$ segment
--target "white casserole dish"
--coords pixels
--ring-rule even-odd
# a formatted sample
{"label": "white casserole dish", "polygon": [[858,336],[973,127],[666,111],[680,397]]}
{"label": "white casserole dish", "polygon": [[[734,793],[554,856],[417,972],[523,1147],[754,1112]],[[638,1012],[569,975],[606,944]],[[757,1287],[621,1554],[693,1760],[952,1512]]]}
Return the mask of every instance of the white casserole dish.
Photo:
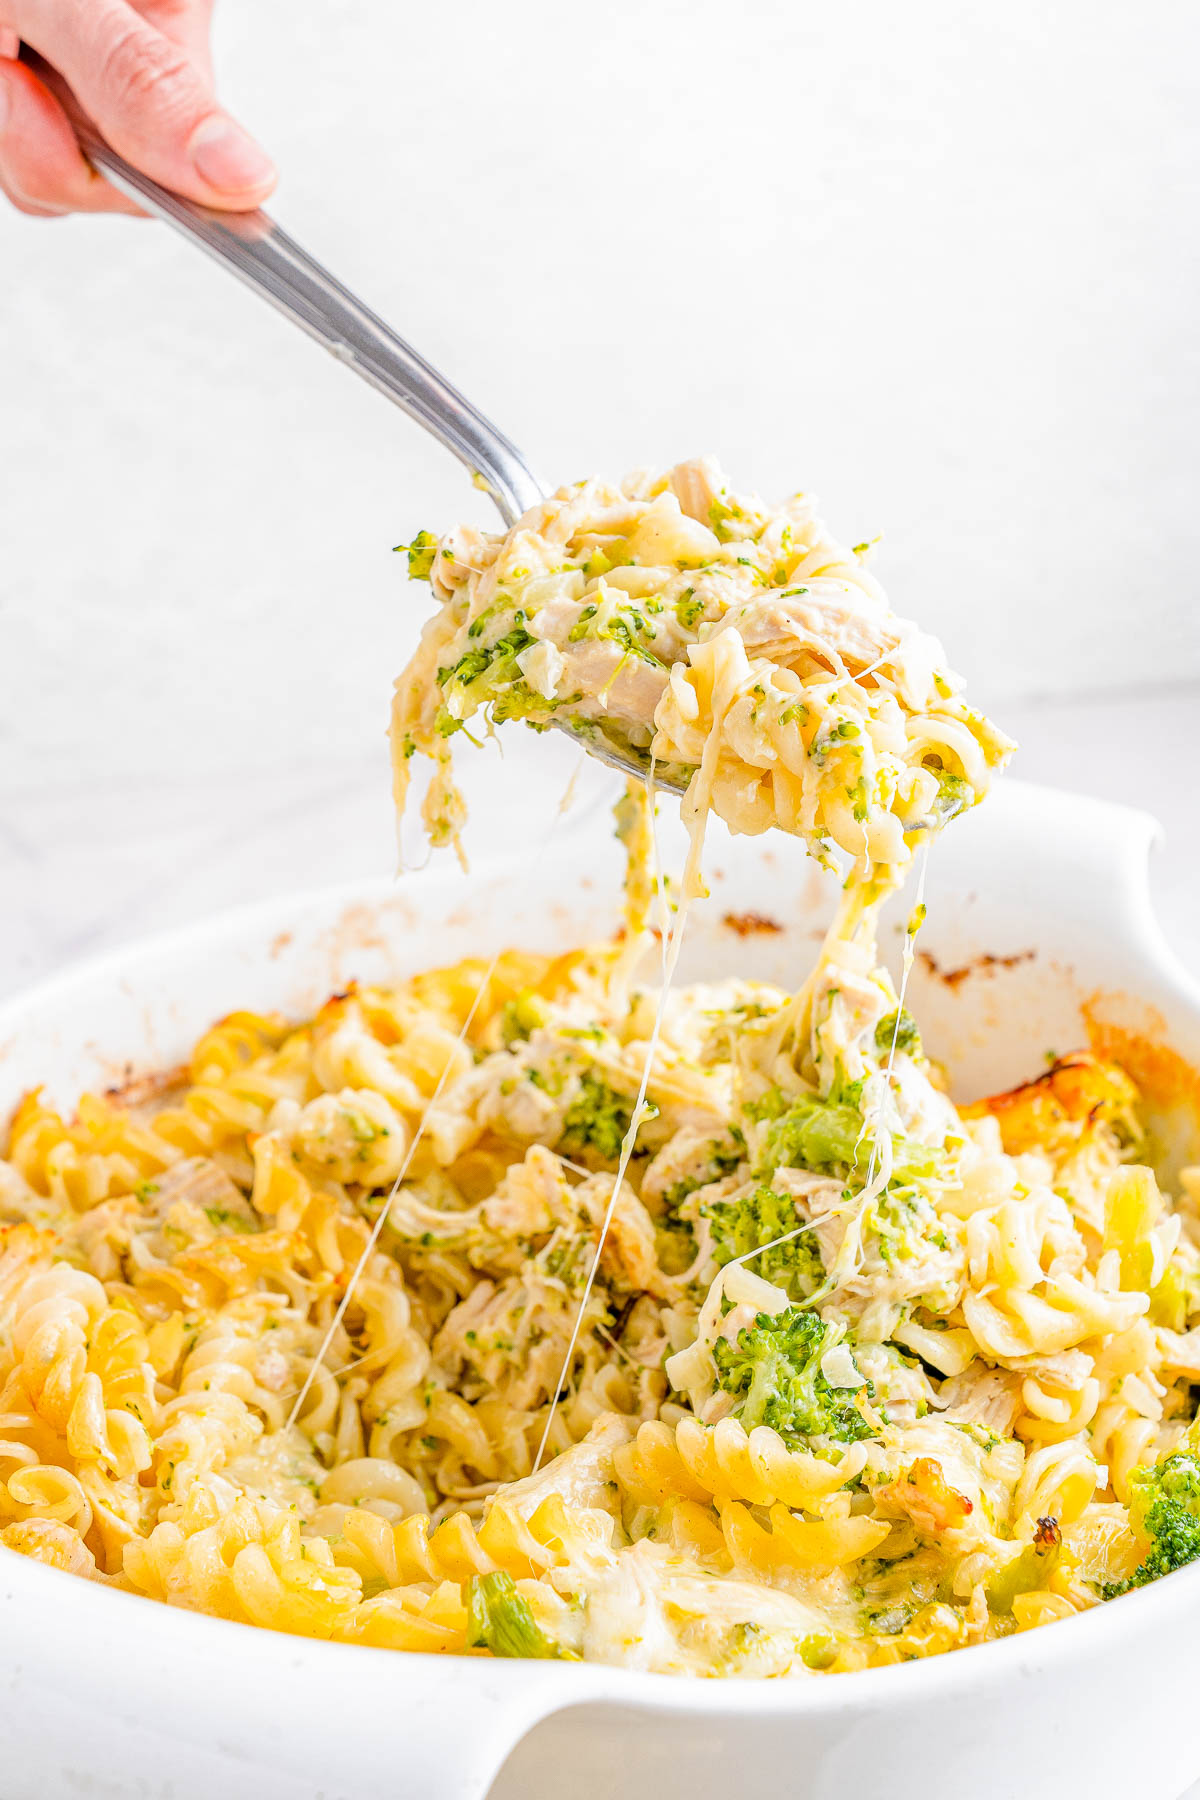
{"label": "white casserole dish", "polygon": [[[493,1799],[688,1800],[814,1800],[877,1792],[895,1800],[1174,1800],[1200,1770],[1191,1710],[1199,1676],[1200,1565],[1077,1619],[988,1646],[898,1668],[787,1683],[694,1682],[588,1666],[412,1656],[285,1637],[113,1594],[0,1549],[0,1792],[5,1800],[135,1800],[482,1800],[494,1778]],[[960,1097],[1012,1084],[1094,1033],[1125,1057],[1149,1098],[1160,1169],[1200,1154],[1200,991],[1166,951],[1149,906],[1146,861],[1157,827],[1145,814],[1005,782],[985,807],[956,826],[930,859],[928,924],[920,940],[939,968],[918,964],[909,996],[931,1052],[950,1063]],[[38,1081],[68,1105],[83,1088],[177,1063],[203,1028],[234,1006],[307,1011],[350,978],[379,979],[511,942],[561,948],[612,929],[619,865],[614,845],[594,824],[564,833],[532,875],[529,857],[475,871],[469,883],[442,865],[403,882],[282,899],[129,950],[61,977],[0,1009],[0,1115]],[[707,859],[713,895],[691,919],[680,978],[739,971],[794,984],[808,963],[831,909],[832,888],[780,837],[731,841],[714,832]],[[782,930],[729,926],[728,914],[766,917]]]}

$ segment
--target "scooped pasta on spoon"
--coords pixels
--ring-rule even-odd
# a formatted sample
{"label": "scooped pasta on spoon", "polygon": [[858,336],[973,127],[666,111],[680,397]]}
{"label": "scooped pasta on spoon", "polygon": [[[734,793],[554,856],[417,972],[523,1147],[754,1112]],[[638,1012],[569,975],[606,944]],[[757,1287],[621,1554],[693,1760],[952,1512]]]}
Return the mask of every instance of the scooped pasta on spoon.
{"label": "scooped pasta on spoon", "polygon": [[823,860],[840,850],[860,878],[891,884],[903,873],[921,836],[976,803],[1014,746],[963,698],[937,639],[896,615],[863,561],[867,546],[848,549],[833,540],[803,493],[775,508],[729,490],[716,463],[708,458],[678,465],[663,475],[636,472],[616,487],[593,479],[562,488],[503,534],[461,527],[437,540],[423,532],[408,549],[410,573],[430,580],[439,607],[396,686],[392,730],[396,796],[403,808],[415,752],[437,765],[423,808],[432,842],[458,844],[465,813],[451,765],[453,738],[517,718],[536,729],[563,727],[589,746],[631,757],[664,784],[686,787],[685,813],[693,822],[712,810],[735,832],[758,833],[774,826],[799,836]]}

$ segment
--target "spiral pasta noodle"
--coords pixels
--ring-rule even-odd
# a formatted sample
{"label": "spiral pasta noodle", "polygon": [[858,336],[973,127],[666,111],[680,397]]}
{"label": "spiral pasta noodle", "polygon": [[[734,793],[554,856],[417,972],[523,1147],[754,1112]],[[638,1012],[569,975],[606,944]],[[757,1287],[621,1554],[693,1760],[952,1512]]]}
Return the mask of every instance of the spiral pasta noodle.
{"label": "spiral pasta noodle", "polygon": [[[1144,1468],[1185,1442],[1199,1357],[1187,1336],[1198,1255],[1192,1231],[1146,1171],[1124,1161],[1114,1075],[1073,1065],[1068,1089],[1090,1122],[1003,1095],[960,1122],[939,1096],[935,1182],[908,1200],[901,1172],[857,1227],[857,1260],[839,1259],[844,1185],[785,1163],[770,1179],[795,1209],[828,1206],[803,1269],[826,1270],[825,1297],[805,1331],[822,1339],[803,1405],[832,1410],[842,1441],[758,1419],[720,1378],[742,1330],[791,1316],[785,1260],[719,1268],[724,1212],[748,1219],[775,1127],[736,1109],[740,1068],[785,1070],[792,1040],[854,1060],[889,995],[869,986],[852,1001],[858,1039],[841,1037],[855,978],[843,962],[818,1032],[783,995],[742,984],[721,998],[678,996],[649,1083],[655,1105],[616,1207],[543,1468],[534,1467],[636,1080],[640,1020],[615,995],[611,957],[510,958],[504,994],[457,1044],[483,974],[476,963],[340,998],[302,1025],[238,1013],[200,1041],[189,1069],[146,1097],[86,1099],[68,1120],[41,1094],[25,1100],[10,1126],[0,1238],[0,1545],[94,1580],[251,1625],[397,1649],[503,1654],[487,1608],[504,1603],[535,1653],[624,1660],[640,1637],[629,1595],[658,1593],[671,1621],[654,1666],[807,1675],[931,1654],[1068,1615],[1135,1570],[1146,1549],[1131,1508]],[[323,1359],[329,1323],[441,1077],[436,1134],[403,1180]],[[705,1060],[704,1043],[736,1040],[751,1018],[750,1061]],[[939,1569],[938,1601],[903,1589],[905,1569]],[[1023,1132],[1019,1164],[1001,1140]],[[913,1059],[909,1092],[928,1079]]]}

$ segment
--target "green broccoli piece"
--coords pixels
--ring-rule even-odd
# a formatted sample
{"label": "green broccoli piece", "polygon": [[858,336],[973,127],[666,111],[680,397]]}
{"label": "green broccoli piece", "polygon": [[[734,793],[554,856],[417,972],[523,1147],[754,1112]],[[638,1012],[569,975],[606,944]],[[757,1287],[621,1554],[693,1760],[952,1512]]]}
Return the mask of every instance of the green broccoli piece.
{"label": "green broccoli piece", "polygon": [[937,775],[938,791],[933,810],[936,819],[943,824],[971,807],[974,802],[974,794],[970,785],[963,777],[943,768],[935,768],[930,771]]}
{"label": "green broccoli piece", "polygon": [[1200,1454],[1183,1450],[1171,1454],[1162,1463],[1137,1469],[1130,1475],[1130,1516],[1136,1533],[1150,1540],[1150,1549],[1144,1560],[1128,1580],[1105,1585],[1102,1597],[1109,1599],[1178,1569],[1200,1556]]}
{"label": "green broccoli piece", "polygon": [[618,644],[626,654],[633,655],[661,667],[659,660],[649,649],[643,640],[656,637],[657,629],[648,616],[661,612],[663,603],[649,599],[638,605],[629,603],[623,607],[601,607],[593,602],[583,607],[568,634],[569,641],[575,643],[594,638],[609,640]]}
{"label": "green broccoli piece", "polygon": [[[494,683],[514,678],[516,658],[536,641],[523,627],[517,626],[491,646],[475,645],[465,653],[455,665],[440,668],[437,672],[437,682],[444,687],[451,683],[468,691],[477,684],[482,676],[487,675],[489,689]],[[488,697],[486,693],[477,693],[470,696],[477,704]]]}
{"label": "green broccoli piece", "polygon": [[881,1020],[876,1029],[874,1042],[877,1053],[885,1058],[891,1053],[894,1040],[896,1053],[909,1052],[920,1048],[920,1035],[916,1022],[906,1008],[893,1011]]}
{"label": "green broccoli piece", "polygon": [[748,536],[746,515],[736,501],[732,500],[722,491],[721,495],[713,498],[708,509],[708,521],[710,528],[722,543]]}
{"label": "green broccoli piece", "polygon": [[748,1431],[761,1423],[775,1429],[790,1447],[802,1447],[810,1438],[831,1438],[849,1444],[874,1434],[851,1395],[857,1390],[833,1390],[820,1370],[820,1359],[835,1340],[834,1331],[814,1313],[794,1305],[777,1315],[759,1314],[753,1327],[742,1328],[735,1343],[718,1338],[713,1349],[720,1388],[741,1400],[734,1413]]}
{"label": "green broccoli piece", "polygon": [[599,611],[598,604],[592,603],[582,608],[575,623],[571,628],[568,634],[568,642],[579,642],[592,635],[594,630],[592,623]]}
{"label": "green broccoli piece", "polygon": [[806,1094],[777,1116],[770,1125],[758,1173],[769,1176],[778,1166],[800,1167],[817,1171],[848,1170],[855,1165],[864,1124],[861,1112],[855,1105]]}
{"label": "green broccoli piece", "polygon": [[205,1215],[215,1228],[227,1227],[234,1232],[249,1232],[255,1229],[254,1221],[246,1215],[228,1208],[215,1206],[203,1208]]}
{"label": "green broccoli piece", "polygon": [[543,732],[550,728],[549,715],[559,706],[577,703],[582,697],[580,693],[549,700],[533,689],[520,677],[505,682],[491,700],[491,717],[494,724],[501,724],[511,720],[520,720],[536,731]]}
{"label": "green broccoli piece", "polygon": [[530,989],[524,989],[503,1005],[500,1015],[500,1033],[503,1044],[508,1047],[518,1041],[529,1039],[533,1031],[547,1024],[550,1017],[549,1008],[543,1000]]}
{"label": "green broccoli piece", "polygon": [[690,1223],[675,1218],[653,1220],[657,1258],[664,1273],[674,1276],[681,1274],[694,1263],[696,1254],[696,1239]]}
{"label": "green broccoli piece", "polygon": [[[855,1083],[825,1098],[814,1094],[802,1095],[789,1105],[779,1090],[771,1090],[754,1108],[758,1118],[771,1120],[755,1174],[768,1180],[776,1168],[785,1166],[844,1176],[853,1171],[864,1177],[871,1161],[872,1141],[858,1104]],[[893,1179],[910,1182],[935,1176],[941,1160],[937,1150],[901,1136],[893,1136]]]}
{"label": "green broccoli piece", "polygon": [[[715,1202],[703,1209],[711,1222],[713,1252],[721,1266],[746,1256],[757,1247],[769,1245],[800,1226],[793,1199],[762,1184],[751,1194],[730,1202]],[[784,1289],[793,1301],[805,1299],[815,1291],[824,1277],[824,1266],[810,1231],[765,1251],[747,1263],[752,1272]]]}
{"label": "green broccoli piece", "polygon": [[1061,1551],[1061,1530],[1057,1520],[1051,1517],[1039,1518],[1033,1542],[1020,1549],[1011,1560],[992,1575],[985,1584],[988,1605],[991,1612],[998,1615],[1011,1615],[1015,1598],[1022,1594],[1043,1588],[1059,1562]]}
{"label": "green broccoli piece", "polygon": [[457,718],[444,706],[439,706],[435,715],[434,726],[437,733],[444,738],[448,738],[465,729],[463,721]]}
{"label": "green broccoli piece", "polygon": [[537,641],[519,624],[492,645],[475,644],[454,664],[440,667],[435,675],[438,685],[461,698],[453,709],[445,705],[438,713],[437,727],[443,736],[449,736],[480,707],[489,706],[491,721],[497,725],[517,718],[539,732],[549,728],[552,714],[559,708],[577,704],[583,696],[579,693],[547,699],[530,687],[522,675],[517,658]]}
{"label": "green broccoli piece", "polygon": [[[564,1147],[590,1150],[607,1162],[617,1162],[632,1120],[633,1102],[617,1093],[589,1070],[582,1074],[579,1094],[565,1113],[561,1142]],[[645,1116],[655,1117],[658,1110],[648,1103]]]}
{"label": "green broccoli piece", "polygon": [[467,1635],[469,1646],[487,1648],[494,1656],[556,1660],[564,1655],[560,1647],[546,1636],[536,1622],[528,1603],[520,1594],[511,1575],[498,1571],[472,1577],[469,1591]]}
{"label": "green broccoli piece", "polygon": [[686,630],[694,629],[702,618],[706,609],[706,601],[697,596],[693,588],[687,588],[676,603],[675,608],[676,617],[681,627]]}
{"label": "green broccoli piece", "polygon": [[437,675],[438,684],[443,687],[453,682],[460,686],[466,687],[487,671],[493,659],[493,651],[488,647],[476,646],[466,652],[457,664],[439,668]]}
{"label": "green broccoli piece", "polygon": [[430,533],[421,529],[410,544],[402,544],[395,546],[396,552],[407,551],[408,575],[409,580],[429,580],[437,548],[437,539]]}

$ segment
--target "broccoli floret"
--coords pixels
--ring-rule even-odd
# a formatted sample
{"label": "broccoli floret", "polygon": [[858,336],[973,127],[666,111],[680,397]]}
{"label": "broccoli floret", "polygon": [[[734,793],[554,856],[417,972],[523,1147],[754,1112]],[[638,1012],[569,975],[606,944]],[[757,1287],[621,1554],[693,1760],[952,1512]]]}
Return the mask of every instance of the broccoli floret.
{"label": "broccoli floret", "polygon": [[[617,1162],[632,1119],[632,1102],[616,1092],[589,1070],[581,1075],[580,1092],[565,1114],[561,1143],[565,1148],[589,1149],[606,1161]],[[649,1103],[646,1116],[655,1116],[657,1109]]]}
{"label": "broccoli floret", "polygon": [[534,1030],[547,1024],[550,1016],[549,1009],[543,1000],[530,989],[524,989],[517,994],[502,1007],[500,1015],[500,1032],[502,1041],[507,1048],[517,1041],[527,1040]]}
{"label": "broccoli floret", "polygon": [[457,664],[439,668],[436,681],[443,687],[452,682],[464,687],[468,686],[488,669],[493,659],[492,650],[479,646],[466,652]]}
{"label": "broccoli floret", "polygon": [[780,1113],[769,1126],[758,1173],[769,1175],[778,1166],[801,1167],[816,1171],[847,1170],[854,1166],[864,1127],[861,1111],[854,1105],[807,1094]]}
{"label": "broccoli floret", "polygon": [[1035,1537],[985,1582],[988,1607],[996,1615],[1011,1615],[1014,1601],[1019,1595],[1042,1588],[1059,1563],[1061,1551],[1061,1527],[1054,1517],[1038,1518]]}
{"label": "broccoli floret", "polygon": [[[512,678],[516,674],[515,659],[536,641],[521,627],[516,627],[491,646],[477,645],[466,651],[456,664],[439,668],[436,681],[443,687],[453,683],[462,689],[470,689],[484,675],[489,675],[489,683]],[[470,697],[478,701],[487,696],[476,693]]]}
{"label": "broccoli floret", "polygon": [[943,824],[971,807],[974,801],[973,790],[964,778],[944,768],[930,769],[937,777],[938,791],[933,810],[935,817]]}
{"label": "broccoli floret", "polygon": [[575,623],[571,628],[568,634],[568,642],[579,642],[593,634],[593,623],[599,612],[598,604],[592,603],[582,608]]}
{"label": "broccoli floret", "polygon": [[820,1370],[820,1359],[835,1340],[833,1331],[814,1313],[793,1305],[777,1315],[759,1314],[753,1327],[742,1328],[735,1343],[718,1338],[713,1351],[721,1389],[741,1399],[736,1414],[747,1431],[762,1423],[776,1430],[789,1446],[798,1447],[815,1437],[828,1437],[847,1444],[872,1435],[872,1430],[851,1395],[858,1390],[834,1390]]}
{"label": "broccoli floret", "polygon": [[504,1571],[473,1576],[470,1582],[467,1638],[470,1646],[486,1648],[499,1657],[558,1659],[565,1653],[538,1627],[527,1601],[517,1591],[513,1578]]}
{"label": "broccoli floret", "polygon": [[910,1052],[920,1047],[920,1036],[916,1022],[906,1008],[893,1011],[880,1021],[875,1032],[875,1047],[878,1054],[885,1058],[891,1053],[894,1042],[896,1052]]}
{"label": "broccoli floret", "polygon": [[595,604],[589,604],[582,609],[568,636],[570,642],[577,642],[592,637],[614,641],[626,652],[660,667],[659,660],[647,647],[643,640],[657,636],[657,629],[649,620],[644,609],[630,603],[623,607],[602,608]]}
{"label": "broccoli floret", "polygon": [[753,535],[745,514],[739,505],[723,492],[711,500],[708,512],[708,520],[710,528],[722,543],[745,538]]}
{"label": "broccoli floret", "polygon": [[439,712],[438,728],[446,737],[461,727],[462,719],[469,718],[481,707],[488,707],[494,725],[517,718],[539,732],[549,728],[551,715],[559,708],[577,704],[583,696],[578,693],[548,699],[532,688],[523,676],[517,659],[537,641],[519,624],[492,645],[474,644],[455,664],[441,666],[436,673],[437,684],[456,698]]}
{"label": "broccoli floret", "polygon": [[[756,1106],[758,1118],[771,1120],[755,1174],[768,1179],[779,1166],[798,1167],[816,1172],[846,1175],[853,1171],[865,1174],[871,1159],[872,1141],[856,1099],[854,1085],[828,1097],[803,1095],[789,1105],[779,1090],[772,1090]],[[935,1175],[940,1160],[938,1151],[905,1137],[893,1136],[893,1179],[910,1182]]]}
{"label": "broccoli floret", "polygon": [[[713,1250],[718,1262],[723,1265],[796,1230],[800,1223],[793,1199],[764,1184],[748,1195],[730,1202],[715,1202],[704,1210],[711,1222]],[[783,1288],[792,1300],[805,1299],[816,1290],[824,1276],[824,1266],[810,1231],[765,1251],[747,1264],[752,1272]]]}
{"label": "broccoli floret", "polygon": [[546,716],[558,706],[578,703],[582,696],[579,692],[550,701],[530,687],[522,678],[506,680],[492,699],[491,716],[494,723],[499,724],[512,720],[521,720],[532,729],[541,732],[551,728]]}
{"label": "broccoli floret", "polygon": [[690,1224],[682,1220],[669,1218],[654,1221],[656,1252],[660,1266],[666,1274],[673,1276],[680,1275],[694,1263],[696,1254],[696,1240]]}
{"label": "broccoli floret", "polygon": [[1104,1595],[1106,1599],[1145,1584],[1175,1570],[1200,1557],[1200,1456],[1190,1451],[1176,1451],[1158,1465],[1139,1468],[1130,1475],[1130,1512],[1135,1531],[1150,1542],[1149,1554],[1128,1580],[1105,1585]]}
{"label": "broccoli floret", "polygon": [[396,552],[407,551],[408,576],[410,580],[420,579],[429,580],[437,548],[437,541],[433,534],[421,529],[411,543],[394,546]]}
{"label": "broccoli floret", "polygon": [[865,823],[870,815],[870,794],[866,778],[860,776],[845,792],[851,804],[853,818],[860,823]]}
{"label": "broccoli floret", "polygon": [[253,1221],[241,1213],[224,1207],[215,1206],[203,1208],[205,1215],[215,1228],[227,1227],[234,1232],[247,1232],[255,1229]]}

